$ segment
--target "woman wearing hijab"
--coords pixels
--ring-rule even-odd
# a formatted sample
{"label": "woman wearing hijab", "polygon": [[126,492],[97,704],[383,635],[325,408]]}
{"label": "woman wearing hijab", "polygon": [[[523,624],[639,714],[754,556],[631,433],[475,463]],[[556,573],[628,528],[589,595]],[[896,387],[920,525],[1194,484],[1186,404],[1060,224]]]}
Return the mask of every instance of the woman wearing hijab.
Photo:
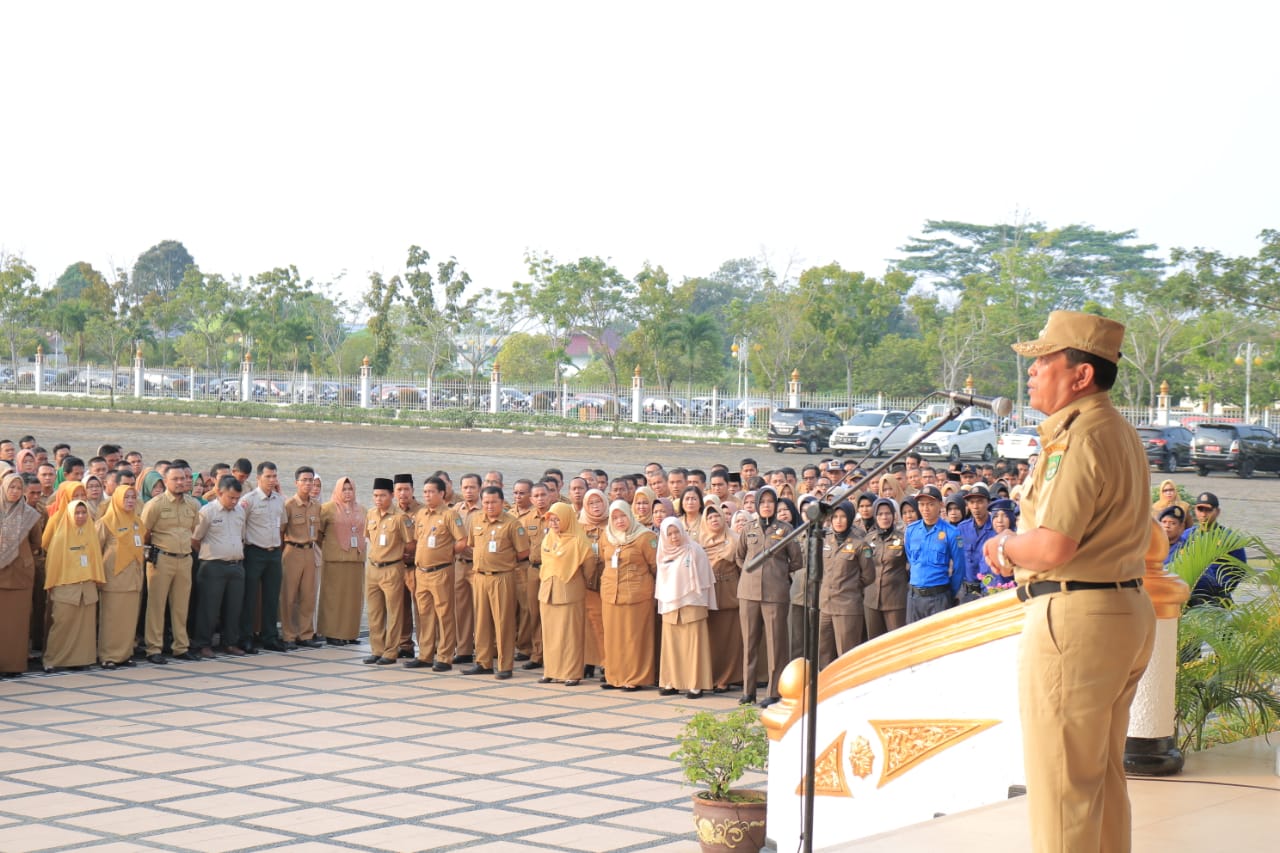
{"label": "woman wearing hijab", "polygon": [[46,673],[60,668],[89,666],[97,659],[96,613],[99,596],[99,586],[105,584],[102,557],[96,529],[86,502],[77,498],[71,502],[56,520],[51,520],[50,542],[46,556],[46,589],[49,593],[50,628],[43,661]]}
{"label": "woman wearing hijab", "polygon": [[901,525],[904,530],[906,526],[921,518],[916,497],[905,497],[900,505],[899,512]]}
{"label": "woman wearing hijab", "polygon": [[98,627],[98,658],[104,669],[113,669],[119,666],[131,666],[144,577],[143,568],[144,558],[143,527],[136,513],[138,493],[134,486],[121,484],[114,492],[96,527],[102,558],[105,585],[101,588]]}
{"label": "woman wearing hijab", "polygon": [[867,492],[860,495],[856,500],[856,517],[854,521],[855,529],[863,534],[870,532],[875,525],[872,509],[876,499],[874,494]]}
{"label": "woman wearing hijab", "polygon": [[14,470],[20,474],[35,474],[37,470],[37,458],[35,452],[31,449],[25,448],[18,451],[15,456],[14,465]]}
{"label": "woman wearing hijab", "polygon": [[864,575],[863,606],[868,638],[872,638],[905,625],[906,604],[909,569],[903,544],[903,528],[896,524],[892,501],[877,501],[873,508],[874,529],[865,536],[859,558]]}
{"label": "woman wearing hijab", "polygon": [[[790,590],[790,608],[788,622],[788,659],[792,660],[804,656],[804,647],[806,627],[805,594],[808,563],[808,553],[802,545],[801,550],[801,570],[792,574]],[[793,501],[780,493],[777,509],[777,519],[793,528],[797,526],[801,517],[799,509]]]}
{"label": "woman wearing hijab", "polygon": [[364,603],[365,523],[368,511],[356,501],[355,483],[348,477],[341,477],[336,481],[330,500],[321,507],[321,549],[323,561],[321,576],[317,632],[332,645],[347,645],[355,642],[359,634],[362,610]]}
{"label": "woman wearing hijab", "polygon": [[142,488],[140,494],[140,500],[144,504],[156,496],[164,492],[164,488],[163,475],[153,470],[145,474],[142,480]]}
{"label": "woman wearing hijab", "polygon": [[652,523],[648,526],[656,533],[658,532],[662,521],[670,517],[674,517],[675,513],[673,503],[667,498],[660,498],[654,501],[651,516]]}
{"label": "woman wearing hijab", "polygon": [[631,507],[635,518],[642,525],[654,532],[652,517],[653,507],[657,497],[653,489],[647,486],[641,486],[636,489],[632,499]]}
{"label": "woman wearing hijab", "polygon": [[[863,541],[853,524],[857,510],[846,500],[837,506],[830,516],[831,529],[824,539],[823,579],[819,593],[819,666],[823,667],[862,641],[864,634],[865,622],[863,589],[874,580],[874,569],[860,559]],[[873,516],[884,507],[892,514],[893,506],[891,498],[879,498],[873,506]]]}
{"label": "woman wearing hijab", "polygon": [[20,676],[26,669],[29,632],[31,618],[36,564],[34,554],[40,550],[40,513],[25,502],[23,479],[19,473],[9,472],[0,481],[0,677]]}
{"label": "woman wearing hijab", "polygon": [[696,699],[713,686],[710,641],[707,623],[708,612],[716,607],[714,575],[704,549],[689,538],[678,518],[663,520],[658,539],[655,596],[662,619],[662,648],[659,677],[660,695],[669,696],[684,690],[687,698]]}
{"label": "woman wearing hijab", "polygon": [[[756,503],[757,516],[749,521],[738,542],[736,560],[743,570],[738,585],[739,614],[743,641],[743,673],[744,693],[739,702],[747,705],[756,701],[757,659],[762,636],[766,647],[769,695],[760,704],[766,707],[779,700],[778,683],[783,668],[788,661],[788,616],[791,575],[803,567],[800,544],[794,539],[781,548],[773,549],[791,530],[791,526],[777,519],[778,496],[771,487],[762,487],[757,492]],[[753,565],[754,561],[768,549],[773,554]]]}
{"label": "woman wearing hijab", "polygon": [[83,483],[76,481],[66,481],[58,486],[50,500],[47,508],[48,520],[44,527],[42,537],[42,547],[47,551],[55,528],[59,520],[73,500],[84,500],[87,495]]}
{"label": "woman wearing hijab", "polygon": [[654,597],[656,569],[656,536],[635,518],[626,501],[616,500],[609,507],[609,525],[601,542],[602,576],[600,590],[603,608],[605,655],[610,662],[602,688],[617,688],[631,692],[653,683],[655,678],[654,653],[655,640]]}
{"label": "woman wearing hijab", "polygon": [[696,485],[690,485],[683,490],[679,498],[680,504],[680,511],[679,516],[686,533],[694,542],[700,542],[701,537],[702,513],[705,507],[702,492]]}
{"label": "woman wearing hijab", "polygon": [[[599,588],[600,578],[597,572],[586,576],[587,587],[585,601],[587,631],[584,650],[585,674],[588,678],[597,675],[603,677],[607,667],[607,657],[605,651],[602,605]],[[608,523],[608,501],[603,491],[592,488],[585,493],[579,520],[583,533],[592,544],[593,552],[598,559],[600,552],[600,543]]]}
{"label": "woman wearing hijab", "polygon": [[1157,500],[1152,503],[1152,514],[1154,518],[1158,519],[1161,512],[1171,506],[1178,506],[1183,510],[1185,518],[1195,518],[1190,505],[1180,499],[1176,485],[1171,479],[1165,479],[1159,484]]}
{"label": "woman wearing hijab", "polygon": [[543,636],[543,662],[544,674],[539,683],[563,682],[567,686],[576,686],[583,676],[586,626],[585,600],[587,575],[598,571],[598,560],[592,542],[586,537],[569,504],[557,501],[549,509],[546,517],[547,531],[542,541],[539,593],[538,597]]}
{"label": "woman wearing hijab", "polygon": [[905,495],[904,489],[901,483],[895,475],[891,474],[884,474],[879,481],[879,486],[877,490],[879,498],[890,498],[896,503],[900,502]]}
{"label": "woman wearing hijab", "polygon": [[740,571],[736,559],[737,539],[729,529],[723,514],[710,504],[704,512],[702,545],[712,569],[715,582],[715,597],[717,608],[708,613],[708,631],[711,645],[713,692],[726,693],[730,685],[740,680],[742,661],[742,637],[739,619],[737,593]]}
{"label": "woman wearing hijab", "polygon": [[89,475],[83,480],[86,492],[85,501],[95,522],[100,518],[104,508],[104,487],[101,479],[94,475]]}

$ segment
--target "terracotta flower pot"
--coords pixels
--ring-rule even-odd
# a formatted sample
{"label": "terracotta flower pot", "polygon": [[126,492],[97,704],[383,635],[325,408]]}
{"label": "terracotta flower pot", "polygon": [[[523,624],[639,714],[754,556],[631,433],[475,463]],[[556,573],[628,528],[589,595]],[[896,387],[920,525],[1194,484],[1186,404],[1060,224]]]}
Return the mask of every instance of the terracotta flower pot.
{"label": "terracotta flower pot", "polygon": [[763,792],[732,788],[729,793],[733,799],[715,800],[706,797],[706,791],[692,795],[695,827],[703,853],[758,853],[765,846],[766,832],[766,796]]}

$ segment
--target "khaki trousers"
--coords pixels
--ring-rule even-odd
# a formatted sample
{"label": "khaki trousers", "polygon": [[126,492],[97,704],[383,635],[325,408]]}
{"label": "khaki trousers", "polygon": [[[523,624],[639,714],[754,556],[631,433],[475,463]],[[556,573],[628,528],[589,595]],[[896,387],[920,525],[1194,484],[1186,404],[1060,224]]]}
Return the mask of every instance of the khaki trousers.
{"label": "khaki trousers", "polygon": [[318,577],[314,549],[285,545],[282,560],[282,583],[280,599],[280,619],[284,641],[289,642],[312,639],[315,634],[315,615],[318,587]]}
{"label": "khaki trousers", "polygon": [[369,642],[372,655],[396,659],[401,628],[401,604],[405,591],[402,568],[400,562],[388,567],[376,567],[371,564],[366,565],[365,582],[365,594],[369,625]]}
{"label": "khaki trousers", "polygon": [[513,667],[515,640],[515,589],[514,572],[509,571],[492,574],[476,573],[474,579],[476,612],[475,617],[475,663],[482,667],[491,667],[500,672],[511,671]]}
{"label": "khaki trousers", "polygon": [[1085,590],[1039,596],[1028,601],[1019,657],[1019,689],[1033,851],[1038,853],[1088,851],[1123,853],[1131,848],[1131,817],[1123,762],[1130,706],[1153,649],[1154,611],[1145,589]]}
{"label": "khaki trousers", "polygon": [[474,654],[476,641],[475,592],[473,588],[473,562],[456,559],[453,574],[454,586],[454,606],[455,634],[457,638],[457,647],[456,654],[460,656],[469,656]]}
{"label": "khaki trousers", "polygon": [[538,596],[540,587],[540,568],[527,564],[516,569],[525,576],[522,593],[524,597],[523,624],[517,616],[517,649],[528,653],[532,662],[541,663],[544,658],[542,635],[541,607]]}
{"label": "khaki trousers", "polygon": [[744,642],[743,681],[745,695],[755,695],[758,652],[762,634],[767,652],[768,678],[768,697],[779,697],[778,684],[782,670],[789,661],[787,656],[789,644],[788,627],[789,602],[773,603],[739,599],[739,614]]}
{"label": "khaki trousers", "polygon": [[189,650],[189,638],[187,628],[187,621],[192,585],[191,569],[192,561],[190,557],[175,558],[164,554],[158,554],[156,564],[147,564],[147,581],[148,589],[145,626],[145,641],[148,655],[160,654],[163,650],[165,610],[168,605],[173,638],[171,650],[174,655],[180,655]]}
{"label": "khaki trousers", "polygon": [[448,663],[452,662],[457,644],[455,629],[453,583],[451,566],[429,572],[414,567],[414,593],[417,622],[417,656],[420,661],[433,662]]}

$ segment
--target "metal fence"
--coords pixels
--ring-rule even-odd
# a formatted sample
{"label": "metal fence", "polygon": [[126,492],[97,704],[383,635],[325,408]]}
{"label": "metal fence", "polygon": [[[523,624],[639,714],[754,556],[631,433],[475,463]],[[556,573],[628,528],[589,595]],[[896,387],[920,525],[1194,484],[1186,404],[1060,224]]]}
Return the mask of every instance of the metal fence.
{"label": "metal fence", "polygon": [[[763,430],[773,409],[791,406],[793,396],[754,393],[746,397],[736,396],[732,389],[677,385],[674,389],[589,386],[570,379],[560,385],[535,385],[495,382],[489,374],[479,374],[473,379],[433,379],[420,373],[415,376],[369,377],[367,407],[405,412],[425,412],[450,409],[477,412],[525,412],[588,421],[621,421],[650,424],[756,429]],[[202,401],[249,401],[283,406],[309,405],[364,408],[361,376],[314,376],[306,371],[262,371],[211,373],[199,370],[127,365],[114,368],[97,364],[44,366],[39,370],[29,361],[0,362],[0,390],[66,394]],[[846,419],[865,409],[914,409],[922,398],[900,398],[874,393],[847,395],[804,392],[801,388],[794,397],[800,407],[829,409]],[[1209,415],[1186,408],[1122,407],[1121,412],[1133,423],[1193,423],[1210,419],[1243,421],[1239,411]],[[1002,429],[1038,422],[1042,416],[1027,408],[1000,422]],[[1273,409],[1261,408],[1250,419],[1274,430],[1280,423]],[[950,404],[939,398],[921,409],[925,416],[941,413]]]}

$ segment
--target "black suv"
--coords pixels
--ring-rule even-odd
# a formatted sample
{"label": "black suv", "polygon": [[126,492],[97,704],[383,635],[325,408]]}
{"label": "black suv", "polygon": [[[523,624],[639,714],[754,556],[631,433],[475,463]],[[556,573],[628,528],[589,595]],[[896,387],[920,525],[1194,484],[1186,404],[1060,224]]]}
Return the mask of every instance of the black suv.
{"label": "black suv", "polygon": [[1145,448],[1149,463],[1168,473],[1174,473],[1179,466],[1190,466],[1193,435],[1188,429],[1180,426],[1152,425],[1141,425],[1136,428]]}
{"label": "black suv", "polygon": [[844,423],[839,416],[828,410],[822,409],[783,408],[774,411],[770,417],[768,436],[768,441],[776,452],[781,452],[787,447],[802,447],[810,454],[815,454],[828,447],[831,434]]}
{"label": "black suv", "polygon": [[1269,430],[1259,426],[1231,423],[1201,423],[1196,427],[1192,449],[1192,462],[1200,476],[1206,476],[1212,470],[1234,470],[1240,478],[1251,478],[1256,471],[1280,472],[1280,440]]}

